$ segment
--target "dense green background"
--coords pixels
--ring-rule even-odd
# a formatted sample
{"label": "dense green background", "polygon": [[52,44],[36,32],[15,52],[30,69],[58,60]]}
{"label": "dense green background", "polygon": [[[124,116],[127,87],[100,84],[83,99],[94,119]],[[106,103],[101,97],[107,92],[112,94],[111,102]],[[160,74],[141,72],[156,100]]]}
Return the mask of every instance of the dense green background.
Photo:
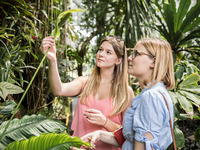
{"label": "dense green background", "polygon": [[[60,0],[1,0],[0,5],[0,97],[1,102],[0,107],[1,124],[0,129],[1,139],[0,144],[5,148],[10,142],[22,139],[27,139],[33,135],[38,135],[45,133],[53,132],[57,125],[53,124],[52,128],[38,133],[42,125],[39,121],[38,126],[33,133],[22,136],[11,140],[5,139],[5,136],[16,137],[12,131],[20,127],[11,125],[5,135],[2,134],[5,127],[6,121],[10,118],[14,108],[22,96],[23,92],[27,87],[33,76],[43,57],[39,49],[42,39],[52,33],[53,29],[59,30],[60,34],[56,41],[59,70],[60,75],[63,82],[71,81],[75,77],[83,75],[89,75],[95,63],[95,55],[101,39],[105,36],[110,34],[120,36],[125,38],[127,48],[133,48],[135,43],[142,37],[157,37],[165,39],[171,44],[174,58],[176,84],[176,88],[170,92],[174,104],[175,112],[175,133],[178,147],[182,148],[185,144],[185,140],[188,135],[184,135],[178,126],[183,123],[189,121],[195,128],[190,135],[194,135],[196,141],[200,143],[200,113],[200,79],[199,75],[200,63],[200,0],[78,0],[74,1]],[[26,115],[41,114],[46,117],[66,121],[66,126],[70,121],[70,104],[73,98],[59,97],[54,97],[49,87],[48,80],[48,61],[45,61],[39,69],[39,71],[24,98],[15,117],[19,119]],[[142,90],[137,86],[135,78],[129,77],[130,84],[134,90],[136,96]],[[86,11],[80,12],[71,12],[58,19],[60,14],[71,9],[81,9]],[[28,122],[23,118],[27,124],[23,132],[27,132],[29,128]],[[18,130],[18,134],[23,131]],[[63,133],[60,129],[58,133]]]}

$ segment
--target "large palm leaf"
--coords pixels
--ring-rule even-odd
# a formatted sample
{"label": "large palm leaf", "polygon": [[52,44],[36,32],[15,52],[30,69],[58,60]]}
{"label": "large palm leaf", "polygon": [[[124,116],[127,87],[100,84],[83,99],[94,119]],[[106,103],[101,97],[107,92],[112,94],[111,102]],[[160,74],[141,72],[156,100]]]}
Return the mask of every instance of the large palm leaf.
{"label": "large palm leaf", "polygon": [[[2,149],[6,148],[6,146],[14,141],[22,140],[23,139],[27,139],[31,137],[32,136],[38,136],[43,133],[57,132],[58,133],[64,132],[64,131],[66,128],[64,124],[56,120],[50,119],[44,116],[39,114],[40,115],[25,116],[21,119],[16,119],[12,120],[9,127],[6,132],[3,136],[0,142],[0,148]],[[0,134],[1,136],[3,132],[5,127],[8,122],[4,122],[0,127]]]}
{"label": "large palm leaf", "polygon": [[[124,18],[126,19],[125,24],[125,38],[127,47],[132,48],[130,47],[134,47],[135,43],[140,39],[145,36],[147,36],[150,34],[151,34],[150,28],[148,26],[148,21],[151,20],[151,11],[149,11],[151,7],[150,2],[149,0],[126,0],[126,9],[125,16]],[[121,28],[120,25],[119,27]],[[120,30],[119,28],[118,30]]]}
{"label": "large palm leaf", "polygon": [[79,137],[70,137],[68,134],[64,133],[60,134],[54,133],[45,133],[47,134],[43,134],[38,137],[36,136],[29,138],[31,139],[25,140],[17,141],[10,144],[9,145],[6,149],[7,150],[70,150],[70,146],[76,147],[80,148],[81,145],[84,145],[90,147],[92,146],[87,142],[83,142]]}
{"label": "large palm leaf", "polygon": [[[190,1],[192,0],[180,0],[179,4],[178,2],[174,0],[170,0],[170,2],[165,4],[164,0],[162,0],[162,3],[158,3],[158,1],[155,1],[155,5],[156,7],[153,11],[158,24],[152,24],[154,25],[152,27],[156,30],[171,44],[173,51],[177,54],[182,51],[185,50],[185,45],[190,45],[193,41],[194,40],[200,38],[200,17],[199,19],[200,13],[200,1],[197,1],[195,5]],[[193,49],[198,50],[195,45],[194,43],[190,49]]]}

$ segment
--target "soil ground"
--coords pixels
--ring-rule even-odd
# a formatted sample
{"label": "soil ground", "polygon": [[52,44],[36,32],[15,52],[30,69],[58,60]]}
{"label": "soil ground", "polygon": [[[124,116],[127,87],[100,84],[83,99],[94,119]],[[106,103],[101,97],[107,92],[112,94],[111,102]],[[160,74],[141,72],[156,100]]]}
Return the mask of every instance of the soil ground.
{"label": "soil ground", "polygon": [[194,132],[198,127],[200,124],[200,120],[184,120],[186,121],[182,121],[178,122],[178,124],[180,128],[184,134],[185,138],[185,144],[183,148],[180,150],[200,150],[200,144],[196,142],[195,143],[194,136]]}

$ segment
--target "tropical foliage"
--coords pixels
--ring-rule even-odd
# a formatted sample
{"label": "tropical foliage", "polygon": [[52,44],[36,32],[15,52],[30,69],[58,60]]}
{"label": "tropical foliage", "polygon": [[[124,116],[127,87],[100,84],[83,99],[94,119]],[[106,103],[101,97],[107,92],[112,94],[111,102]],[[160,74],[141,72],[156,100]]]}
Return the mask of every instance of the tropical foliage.
{"label": "tropical foliage", "polygon": [[200,13],[200,1],[197,0],[196,2],[189,0],[180,0],[180,2],[179,2],[175,0],[171,0],[167,2],[164,0],[160,1],[157,1],[153,4],[154,8],[152,11],[154,12],[156,21],[155,22],[152,26],[152,28],[158,31],[171,45],[174,52],[179,59],[183,59],[184,58],[183,54],[185,55],[185,53],[180,54],[184,51],[195,57],[199,58],[200,51],[199,47],[200,29],[200,17],[199,19]]}
{"label": "tropical foliage", "polygon": [[23,92],[24,90],[20,87],[10,83],[6,82],[0,82],[0,97],[2,97],[4,101],[5,101],[8,94],[18,94]]}
{"label": "tropical foliage", "polygon": [[69,135],[65,133],[60,134],[54,133],[45,133],[47,134],[42,134],[38,137],[35,136],[30,138],[29,140],[23,140],[14,142],[9,145],[6,149],[7,150],[14,150],[12,149],[19,150],[28,150],[26,149],[33,150],[37,149],[42,150],[70,150],[70,148],[71,146],[79,148],[83,145],[88,147],[92,147],[91,146],[88,142],[84,142],[78,137],[73,137],[73,138]]}
{"label": "tropical foliage", "polygon": [[[170,91],[174,104],[176,121],[174,130],[178,148],[184,147],[185,136],[179,127],[179,122],[185,120],[200,120],[200,94],[199,80],[200,58],[200,18],[200,0],[157,0],[117,0],[109,1],[101,0],[97,1],[83,0],[75,2],[78,8],[87,10],[79,14],[73,12],[80,9],[72,10],[72,1],[60,0],[1,0],[0,3],[0,94],[0,116],[1,120],[0,133],[1,137],[0,146],[4,148],[13,141],[18,141],[9,145],[9,149],[14,147],[31,146],[25,143],[33,143],[36,141],[50,140],[55,138],[54,142],[50,142],[65,148],[70,146],[70,142],[76,139],[79,144],[78,148],[82,143],[79,138],[72,139],[68,134],[55,134],[64,132],[67,128],[63,123],[49,118],[64,119],[62,118],[70,115],[70,99],[63,97],[54,97],[50,90],[47,78],[48,65],[48,61],[41,62],[43,56],[39,50],[41,40],[52,33],[57,38],[56,42],[59,73],[63,82],[71,81],[75,76],[79,76],[83,74],[85,70],[91,70],[95,62],[95,55],[98,45],[101,39],[108,34],[114,34],[123,37],[126,41],[126,46],[132,48],[139,38],[150,36],[154,36],[164,38],[172,45],[175,61],[175,70],[176,86],[174,90]],[[15,119],[10,122],[10,127],[7,120],[20,109],[22,116],[27,115],[21,119]],[[196,141],[199,142],[200,136],[200,126],[194,134]],[[64,141],[61,145],[56,138],[61,138],[66,136],[70,141]],[[40,142],[34,146],[46,146],[53,149],[51,145]],[[132,86],[137,95],[141,91],[134,83]],[[24,98],[21,93],[30,85],[29,89],[24,94]],[[89,32],[87,38],[81,31]],[[33,115],[31,114],[41,113],[44,115]],[[41,133],[57,132],[50,134],[43,134]],[[40,137],[30,137],[35,135],[38,136],[42,134]],[[79,21],[73,22],[77,17]],[[61,118],[59,114],[64,114]],[[31,123],[35,125],[31,127]],[[51,127],[47,126],[51,123]],[[130,80],[136,80],[131,78]]]}
{"label": "tropical foliage", "polygon": [[192,119],[196,117],[198,113],[197,109],[199,109],[200,107],[200,96],[198,95],[200,91],[200,87],[198,84],[199,80],[200,82],[200,77],[198,73],[199,69],[195,66],[194,65],[187,62],[188,61],[185,61],[181,62],[175,66],[175,72],[176,86],[174,90],[169,92],[173,101],[175,114],[175,128],[174,130],[176,142],[177,147],[182,148],[184,145],[185,138],[183,132],[179,129],[178,122],[182,120],[185,120],[189,118]]}
{"label": "tropical foliage", "polygon": [[8,122],[9,121],[5,121],[0,127],[0,136],[1,134],[0,147],[2,148],[6,148],[6,146],[14,141],[18,141],[24,139],[28,139],[33,136],[38,136],[43,133],[49,133],[53,132],[60,133],[64,132],[66,128],[65,125],[57,120],[49,119],[47,117],[40,115],[34,115],[30,116],[25,116],[21,119],[13,119],[11,122],[9,127],[5,133],[3,134],[5,128]]}

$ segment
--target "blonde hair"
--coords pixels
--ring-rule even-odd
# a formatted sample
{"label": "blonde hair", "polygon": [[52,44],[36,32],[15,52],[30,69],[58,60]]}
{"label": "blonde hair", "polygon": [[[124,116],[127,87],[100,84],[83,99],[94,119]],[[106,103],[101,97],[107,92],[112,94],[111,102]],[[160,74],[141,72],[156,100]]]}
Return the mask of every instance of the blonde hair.
{"label": "blonde hair", "polygon": [[[110,97],[114,98],[113,99],[113,109],[111,114],[109,115],[112,116],[113,116],[118,114],[122,112],[127,108],[128,104],[128,84],[127,65],[127,55],[126,48],[124,42],[120,37],[114,36],[107,36],[101,41],[100,45],[101,44],[106,41],[110,43],[112,46],[118,58],[122,58],[122,62],[118,65],[115,66],[113,74],[113,78],[111,87],[110,92]],[[87,100],[87,99],[91,93],[92,93],[94,97],[97,92],[100,85],[101,78],[100,75],[100,69],[96,64],[95,66],[92,73],[87,82],[86,88],[82,91],[84,92],[80,94],[81,98],[80,100],[81,104],[88,105]]]}
{"label": "blonde hair", "polygon": [[151,55],[154,56],[155,60],[155,65],[152,76],[150,80],[151,81],[147,81],[147,83],[150,82],[152,83],[151,86],[152,86],[159,82],[160,81],[162,81],[167,89],[173,89],[175,85],[174,74],[173,58],[172,54],[172,50],[170,45],[167,41],[155,38],[146,38],[139,40],[138,44],[142,44]]}

